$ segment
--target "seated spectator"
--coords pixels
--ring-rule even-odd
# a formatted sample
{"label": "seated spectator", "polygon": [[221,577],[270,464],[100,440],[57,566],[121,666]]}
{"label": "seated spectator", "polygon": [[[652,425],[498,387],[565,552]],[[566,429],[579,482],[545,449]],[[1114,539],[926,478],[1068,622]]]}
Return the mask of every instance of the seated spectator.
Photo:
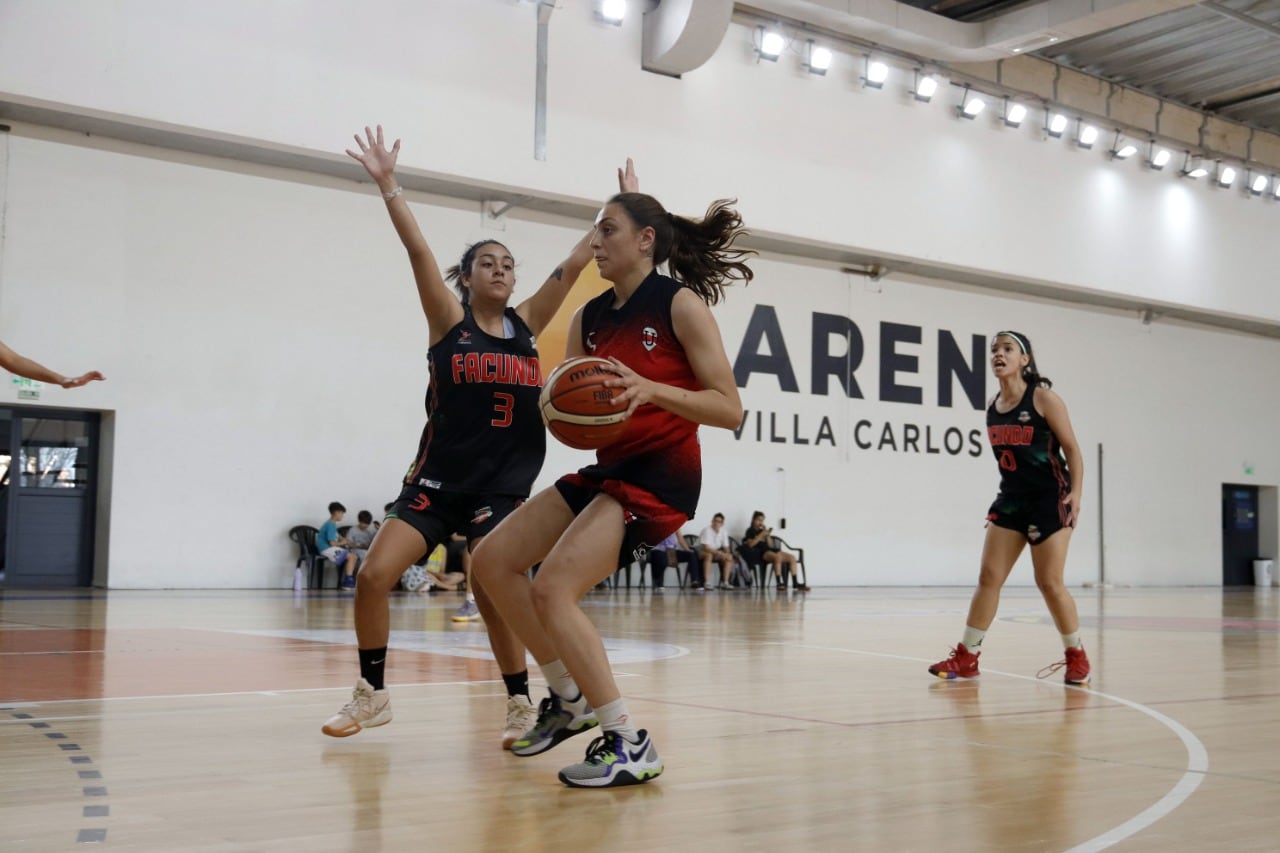
{"label": "seated spectator", "polygon": [[355,588],[355,571],[357,558],[349,549],[351,545],[350,540],[340,535],[337,526],[342,520],[347,509],[339,502],[329,503],[330,518],[321,525],[316,536],[317,549],[321,555],[335,563],[343,573],[341,581],[341,588],[350,590]]}
{"label": "seated spectator", "polygon": [[713,561],[719,564],[721,571],[720,590],[730,590],[730,577],[734,563],[734,559],[730,546],[728,534],[723,530],[724,520],[723,513],[715,513],[711,524],[701,532],[699,539],[699,552],[702,562],[703,575],[707,582],[707,588],[711,588],[711,565]]}
{"label": "seated spectator", "polygon": [[427,565],[427,575],[434,587],[443,590],[456,590],[467,580],[470,566],[470,556],[465,537],[455,532],[447,543],[443,543],[435,549],[440,552],[438,562],[435,553]]}
{"label": "seated spectator", "polygon": [[664,579],[667,568],[676,566],[681,562],[686,563],[688,576],[692,590],[704,590],[704,581],[702,575],[702,565],[695,553],[683,548],[679,532],[677,530],[651,550],[647,556],[652,578],[652,587],[654,591],[664,591]]}
{"label": "seated spectator", "polygon": [[371,513],[366,510],[360,510],[357,516],[358,524],[347,531],[347,538],[350,542],[351,547],[359,562],[363,564],[376,532],[376,528]]}
{"label": "seated spectator", "polygon": [[756,510],[753,514],[751,524],[745,532],[740,550],[744,559],[751,565],[769,565],[778,590],[786,590],[786,577],[791,576],[794,587],[797,591],[808,591],[809,587],[800,581],[796,573],[797,560],[796,555],[772,547],[772,527],[765,526],[765,513]]}

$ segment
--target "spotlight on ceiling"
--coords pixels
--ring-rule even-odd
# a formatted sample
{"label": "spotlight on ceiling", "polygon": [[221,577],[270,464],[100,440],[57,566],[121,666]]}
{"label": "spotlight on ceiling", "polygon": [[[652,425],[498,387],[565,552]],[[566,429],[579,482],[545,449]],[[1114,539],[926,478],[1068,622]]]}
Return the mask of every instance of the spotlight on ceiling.
{"label": "spotlight on ceiling", "polygon": [[830,68],[834,56],[830,49],[816,44],[813,40],[807,42],[805,66],[810,73],[821,76],[826,74]]}
{"label": "spotlight on ceiling", "polygon": [[1236,169],[1230,166],[1223,166],[1219,163],[1219,169],[1216,176],[1216,181],[1218,185],[1225,188],[1233,185],[1237,175]]}
{"label": "spotlight on ceiling", "polygon": [[1006,97],[1004,114],[1002,120],[1006,126],[1017,128],[1026,118],[1028,111],[1026,106],[1020,103],[1012,102]]}
{"label": "spotlight on ceiling", "polygon": [[1109,154],[1114,159],[1127,159],[1137,153],[1138,149],[1137,145],[1124,139],[1118,130],[1115,135],[1115,139]]}
{"label": "spotlight on ceiling", "polygon": [[625,18],[627,9],[626,0],[598,0],[596,12],[598,18],[606,23],[616,26],[620,26]]}
{"label": "spotlight on ceiling", "polygon": [[930,101],[937,89],[937,80],[932,76],[917,69],[915,73],[915,84],[913,90],[914,97],[917,101],[926,102]]}
{"label": "spotlight on ceiling", "polygon": [[1046,115],[1046,133],[1050,136],[1056,138],[1061,138],[1064,134],[1069,124],[1068,118],[1063,113],[1050,113]]}
{"label": "spotlight on ceiling", "polygon": [[958,108],[958,113],[962,118],[973,119],[977,116],[982,113],[986,105],[985,101],[981,95],[971,92],[968,86],[966,85],[962,99],[961,104]]}
{"label": "spotlight on ceiling", "polygon": [[1249,191],[1252,196],[1261,196],[1265,191],[1269,183],[1268,175],[1262,174],[1251,175],[1251,180],[1249,184]]}
{"label": "spotlight on ceiling", "polygon": [[1151,152],[1147,162],[1150,168],[1158,171],[1163,169],[1171,160],[1172,154],[1168,149],[1155,147],[1153,142]]}
{"label": "spotlight on ceiling", "polygon": [[1209,170],[1203,166],[1201,158],[1187,152],[1184,156],[1184,162],[1180,170],[1180,176],[1192,179],[1197,179],[1209,175]]}
{"label": "spotlight on ceiling", "polygon": [[761,26],[757,28],[758,44],[756,48],[756,53],[760,59],[776,62],[786,47],[786,38],[778,31]]}
{"label": "spotlight on ceiling", "polygon": [[873,61],[868,54],[865,60],[865,67],[863,79],[864,86],[872,88],[881,89],[887,80],[889,71],[888,64],[877,60]]}
{"label": "spotlight on ceiling", "polygon": [[1099,132],[1097,128],[1081,121],[1077,135],[1077,144],[1082,148],[1087,149],[1091,149],[1098,138]]}

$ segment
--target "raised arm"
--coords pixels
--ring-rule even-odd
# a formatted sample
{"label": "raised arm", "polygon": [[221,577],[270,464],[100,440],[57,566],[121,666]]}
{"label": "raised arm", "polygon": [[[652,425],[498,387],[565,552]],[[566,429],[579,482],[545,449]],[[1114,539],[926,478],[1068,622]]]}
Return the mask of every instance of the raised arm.
{"label": "raised arm", "polygon": [[691,290],[686,288],[678,291],[672,301],[671,314],[674,331],[703,390],[691,390],[652,381],[641,376],[616,359],[611,359],[622,373],[622,377],[605,383],[610,386],[626,388],[618,398],[628,405],[628,416],[640,405],[647,403],[656,405],[696,423],[732,429],[739,427],[743,416],[743,408],[731,365],[728,360],[717,324],[708,306]]}
{"label": "raised arm", "polygon": [[396,180],[394,171],[400,148],[400,139],[396,140],[390,149],[386,149],[382,126],[378,125],[375,132],[366,126],[363,139],[359,133],[354,136],[359,152],[348,148],[345,153],[362,164],[381,192],[393,225],[409,256],[421,304],[429,326],[429,340],[433,345],[464,316],[463,308],[444,280],[437,262]]}
{"label": "raised arm", "polygon": [[19,376],[35,380],[59,385],[65,389],[80,387],[91,381],[104,380],[103,374],[98,371],[91,371],[76,377],[67,377],[15,352],[0,341],[0,367]]}
{"label": "raised arm", "polygon": [[[594,226],[580,240],[571,251],[569,256],[561,263],[536,292],[516,308],[517,312],[535,334],[539,334],[552,320],[583,270],[592,261],[593,255],[590,243],[594,230]],[[619,192],[639,192],[639,183],[632,159],[627,158],[625,167],[618,168]]]}

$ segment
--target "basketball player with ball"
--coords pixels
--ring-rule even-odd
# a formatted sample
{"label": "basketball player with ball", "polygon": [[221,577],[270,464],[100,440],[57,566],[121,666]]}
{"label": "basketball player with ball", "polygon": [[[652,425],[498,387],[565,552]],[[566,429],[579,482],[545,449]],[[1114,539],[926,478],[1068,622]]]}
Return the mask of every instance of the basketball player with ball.
{"label": "basketball player with ball", "polygon": [[[463,534],[472,547],[527,497],[545,459],[545,433],[537,409],[542,380],[535,339],[553,317],[591,256],[588,233],[539,289],[513,309],[508,304],[514,289],[514,262],[505,245],[488,239],[468,247],[457,267],[443,275],[393,174],[401,142],[387,149],[381,127],[355,137],[359,150],[346,152],[361,163],[378,186],[393,225],[407,251],[428,329],[429,384],[426,401],[427,419],[417,453],[403,481],[402,490],[371,545],[356,582],[355,621],[361,675],[350,701],[321,727],[324,734],[342,738],[391,721],[392,715],[384,680],[390,622],[388,594],[408,568],[456,532]],[[492,606],[485,581],[471,585],[508,693],[506,725],[502,742],[505,749],[537,720],[529,697],[526,652],[519,639]],[[446,280],[455,280],[459,296],[451,292]]]}
{"label": "basketball player with ball", "polygon": [[[635,725],[616,686],[600,635],[578,604],[583,595],[616,570],[659,543],[695,514],[701,483],[701,462],[697,431],[700,424],[732,429],[739,425],[743,407],[719,330],[710,310],[733,279],[749,281],[753,274],[742,260],[750,253],[732,246],[744,232],[740,216],[727,200],[714,202],[700,221],[669,214],[653,197],[641,194],[629,160],[621,194],[612,197],[597,217],[591,248],[601,276],[613,286],[581,307],[571,321],[567,350],[570,362],[552,374],[543,393],[543,412],[554,435],[574,446],[598,446],[596,463],[566,476],[519,507],[477,547],[472,572],[482,580],[496,606],[535,657],[553,694],[540,705],[537,724],[511,747],[513,755],[533,756],[599,724],[603,733],[591,743],[582,762],[562,768],[558,779],[573,787],[608,787],[648,782],[664,770],[650,734]],[[622,428],[617,434],[564,417],[601,416],[583,404],[581,386],[588,386],[587,397],[605,400]],[[533,581],[525,577],[526,568],[542,562]],[[670,277],[656,270],[666,262]]]}

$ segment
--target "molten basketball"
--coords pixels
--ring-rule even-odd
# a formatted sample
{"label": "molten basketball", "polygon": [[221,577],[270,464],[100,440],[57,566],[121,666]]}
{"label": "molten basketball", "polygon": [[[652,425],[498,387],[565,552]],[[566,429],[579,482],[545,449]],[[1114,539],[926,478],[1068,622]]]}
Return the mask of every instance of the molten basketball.
{"label": "molten basketball", "polygon": [[619,389],[605,387],[604,382],[620,375],[612,363],[605,359],[587,356],[570,359],[558,366],[546,379],[540,398],[540,408],[544,422],[552,435],[563,444],[576,449],[599,449],[617,440],[626,428],[626,409],[616,407],[612,400]]}

